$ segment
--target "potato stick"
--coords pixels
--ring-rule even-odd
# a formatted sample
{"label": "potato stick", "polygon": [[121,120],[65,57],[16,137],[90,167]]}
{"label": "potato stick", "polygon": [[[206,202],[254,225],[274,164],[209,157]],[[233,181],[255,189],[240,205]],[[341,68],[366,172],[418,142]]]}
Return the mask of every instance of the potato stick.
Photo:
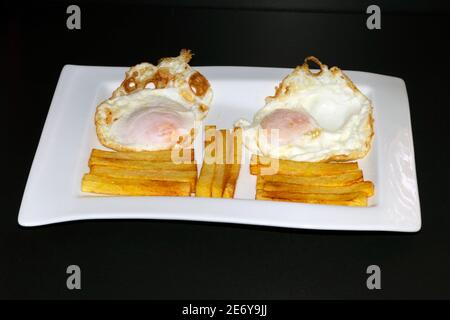
{"label": "potato stick", "polygon": [[350,206],[354,206],[367,207],[368,205],[367,197],[363,196],[359,197],[357,197],[351,200],[329,200],[317,201],[309,199],[305,200],[295,199],[271,198],[260,197],[256,199],[258,200],[268,200],[272,201],[291,202],[301,203],[318,204],[331,205]]}
{"label": "potato stick", "polygon": [[82,180],[82,191],[88,192],[115,195],[138,196],[189,196],[191,188],[189,182],[161,181],[148,180],[144,181],[135,179],[125,179],[85,174]]}
{"label": "potato stick", "polygon": [[230,166],[226,164],[227,158],[227,153],[231,150],[228,146],[229,136],[229,131],[224,129],[216,131],[216,158],[216,164],[212,183],[211,192],[211,196],[217,198],[221,198],[223,194],[224,188],[229,176]]}
{"label": "potato stick", "polygon": [[221,198],[223,193],[224,188],[226,181],[227,169],[227,165],[223,164],[216,164],[212,183],[211,188],[211,196],[215,198]]}
{"label": "potato stick", "polygon": [[118,178],[123,178],[141,180],[149,180],[172,181],[189,182],[191,186],[191,192],[195,192],[196,183],[197,177],[197,171],[187,171],[165,170],[145,170],[133,169],[121,168],[97,165],[93,165],[91,168],[90,173],[99,176],[108,176]]}
{"label": "potato stick", "polygon": [[91,157],[89,160],[89,166],[98,165],[102,165],[106,166],[126,168],[133,169],[137,169],[168,170],[193,171],[197,171],[197,167],[195,163],[190,164],[166,162],[156,162],[137,160],[127,160],[121,159],[103,158]]}
{"label": "potato stick", "polygon": [[307,185],[337,186],[342,186],[352,184],[363,180],[363,174],[361,170],[355,170],[339,174],[328,175],[318,176],[310,176],[282,175],[268,175],[258,176],[259,179],[264,180],[264,182],[272,182],[287,183]]}
{"label": "potato stick", "polygon": [[205,126],[205,140],[204,144],[205,148],[203,161],[202,166],[196,187],[196,196],[201,197],[211,197],[211,189],[212,181],[214,176],[215,162],[214,160],[215,156],[215,136],[216,126]]}
{"label": "potato stick", "polygon": [[214,125],[205,125],[205,137],[204,146],[205,148],[209,145],[214,143],[215,142],[216,132],[216,126]]}
{"label": "potato stick", "polygon": [[262,190],[257,190],[255,199],[260,200],[269,200],[278,201],[299,202],[306,203],[323,204],[340,205],[353,206],[367,206],[367,196],[363,193],[333,194],[310,194],[287,192],[273,192]]}
{"label": "potato stick", "polygon": [[357,162],[343,163],[334,163],[312,162],[300,162],[289,160],[274,159],[252,155],[250,166],[250,170],[251,174],[255,175],[259,174],[266,175],[280,174],[285,175],[314,176],[322,175],[339,174],[350,171],[357,170],[358,166]]}
{"label": "potato stick", "polygon": [[239,176],[241,164],[242,144],[242,129],[239,127],[235,127],[233,134],[233,149],[232,147],[233,161],[230,171],[230,175],[225,187],[223,194],[223,198],[233,198],[234,196],[237,180]]}
{"label": "potato stick", "polygon": [[304,193],[325,194],[345,194],[350,193],[361,192],[369,197],[374,194],[374,190],[373,183],[369,181],[358,182],[352,185],[333,187],[335,186],[314,186],[308,185],[292,184],[272,182],[265,182],[258,177],[257,188],[267,191],[286,192]]}
{"label": "potato stick", "polygon": [[201,197],[211,197],[211,188],[212,182],[214,175],[215,164],[209,164],[203,163],[200,173],[200,175],[197,181],[196,190],[196,196]]}
{"label": "potato stick", "polygon": [[239,177],[240,169],[240,164],[233,164],[230,169],[229,179],[226,183],[223,193],[223,198],[233,198],[234,196],[235,191],[238,177]]}
{"label": "potato stick", "polygon": [[132,160],[140,160],[160,162],[172,162],[174,154],[178,158],[182,158],[188,162],[194,162],[194,149],[169,150],[155,151],[129,152],[120,152],[106,151],[97,149],[93,149],[90,157],[105,158],[115,159]]}

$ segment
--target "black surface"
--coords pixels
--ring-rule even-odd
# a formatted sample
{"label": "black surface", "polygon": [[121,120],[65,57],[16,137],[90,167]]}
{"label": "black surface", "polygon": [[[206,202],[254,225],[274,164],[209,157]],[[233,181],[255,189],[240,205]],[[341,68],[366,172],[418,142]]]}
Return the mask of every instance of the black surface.
{"label": "black surface", "polygon": [[[3,170],[2,183],[8,186],[0,219],[0,298],[254,298],[294,299],[311,298],[450,298],[450,203],[447,185],[449,179],[449,76],[448,50],[449,28],[448,2],[422,2],[401,7],[398,2],[382,13],[382,30],[370,31],[366,28],[366,3],[338,6],[332,7],[332,1],[322,1],[315,7],[304,1],[295,7],[287,0],[275,8],[266,1],[261,9],[251,1],[245,1],[243,6],[218,4],[210,8],[201,1],[179,5],[137,1],[130,5],[103,2],[95,4],[82,3],[82,30],[70,31],[66,29],[66,5],[56,2],[25,6],[6,4],[6,63],[7,101],[2,118],[6,125],[7,148],[1,148],[7,167]],[[230,65],[292,67],[298,64],[308,55],[315,55],[329,65],[339,65],[342,69],[366,71],[396,76],[405,80],[409,94],[423,223],[422,231],[415,234],[347,232],[328,232],[218,224],[165,221],[86,221],[32,228],[21,228],[17,223],[17,216],[27,177],[60,71],[65,64],[107,65],[124,66],[174,55],[184,46],[195,51],[193,65]],[[77,263],[82,269],[82,291],[66,290],[66,266]],[[366,266],[376,264],[382,268],[382,291],[366,290]]]}

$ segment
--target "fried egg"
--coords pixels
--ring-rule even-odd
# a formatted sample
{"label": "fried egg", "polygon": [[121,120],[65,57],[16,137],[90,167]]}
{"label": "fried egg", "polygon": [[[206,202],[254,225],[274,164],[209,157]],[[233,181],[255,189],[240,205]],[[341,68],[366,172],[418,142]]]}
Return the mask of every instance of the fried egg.
{"label": "fried egg", "polygon": [[[285,78],[277,88],[274,96],[267,97],[265,106],[256,113],[252,122],[242,119],[238,121],[235,125],[243,128],[243,137],[245,146],[253,153],[274,158],[301,161],[344,161],[362,158],[370,151],[373,129],[372,103],[365,95],[361,93],[347,76],[337,67],[329,68],[314,57],[307,57],[305,62]],[[308,61],[312,61],[320,66],[320,71],[313,73],[309,68]]]}
{"label": "fried egg", "polygon": [[119,151],[147,151],[166,150],[181,147],[191,146],[200,121],[207,115],[212,98],[212,90],[207,79],[197,71],[191,68],[188,63],[191,58],[191,53],[187,50],[182,50],[178,57],[162,59],[157,66],[147,63],[142,63],[131,68],[126,74],[125,80],[121,84],[113,93],[111,97],[97,106],[95,118],[96,130],[99,140],[104,146]]}

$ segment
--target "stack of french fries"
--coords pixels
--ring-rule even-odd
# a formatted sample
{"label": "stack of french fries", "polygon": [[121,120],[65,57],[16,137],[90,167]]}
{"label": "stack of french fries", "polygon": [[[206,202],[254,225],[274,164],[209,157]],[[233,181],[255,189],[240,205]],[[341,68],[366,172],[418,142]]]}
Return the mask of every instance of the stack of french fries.
{"label": "stack of french fries", "polygon": [[374,194],[374,184],[370,181],[364,181],[362,171],[358,166],[358,162],[338,163],[301,162],[286,160],[282,160],[252,155],[250,166],[250,171],[252,175],[257,175],[257,182],[256,199],[267,200],[296,202],[326,204],[353,206],[367,206],[368,202],[368,198]]}
{"label": "stack of french fries", "polygon": [[215,126],[205,126],[205,140],[204,145],[205,149],[203,162],[196,188],[196,196],[201,197],[230,198],[234,197],[236,185],[240,170],[241,162],[242,138],[242,133],[241,128],[236,128],[231,132],[228,130],[217,130]]}
{"label": "stack of french fries", "polygon": [[93,149],[89,161],[90,172],[84,175],[82,181],[82,191],[87,192],[114,195],[139,196],[189,196],[195,192],[197,179],[197,166],[194,159],[194,149],[170,150],[147,152],[116,152]]}

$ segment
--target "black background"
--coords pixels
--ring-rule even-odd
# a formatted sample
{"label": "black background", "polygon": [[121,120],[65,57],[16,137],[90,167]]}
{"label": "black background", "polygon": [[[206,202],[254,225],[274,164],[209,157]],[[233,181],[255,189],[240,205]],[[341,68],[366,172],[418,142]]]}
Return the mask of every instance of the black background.
{"label": "black background", "polygon": [[[185,1],[79,2],[82,13],[82,30],[66,29],[67,3],[39,1],[38,5],[3,4],[6,24],[6,54],[5,58],[6,110],[2,117],[8,143],[1,151],[7,166],[3,169],[4,205],[0,217],[0,298],[111,298],[174,299],[295,299],[450,298],[450,196],[446,186],[449,180],[449,76],[449,1],[422,2],[380,1],[338,1],[298,2],[285,0],[280,2],[262,1]],[[237,225],[168,221],[84,221],[24,229],[17,224],[17,216],[27,177],[60,72],[64,64],[127,66],[143,61],[156,62],[157,58],[175,55],[184,47],[192,49],[195,54],[192,65],[228,65],[294,67],[308,55],[315,55],[329,65],[337,65],[343,69],[365,71],[396,76],[405,80],[409,94],[423,223],[422,230],[416,234],[344,232],[327,232]],[[367,30],[365,10],[370,3],[380,4],[382,12],[382,30]],[[66,290],[66,266],[76,264],[82,268],[82,291]],[[366,287],[366,266],[378,264],[382,270],[382,290],[369,291]]]}

